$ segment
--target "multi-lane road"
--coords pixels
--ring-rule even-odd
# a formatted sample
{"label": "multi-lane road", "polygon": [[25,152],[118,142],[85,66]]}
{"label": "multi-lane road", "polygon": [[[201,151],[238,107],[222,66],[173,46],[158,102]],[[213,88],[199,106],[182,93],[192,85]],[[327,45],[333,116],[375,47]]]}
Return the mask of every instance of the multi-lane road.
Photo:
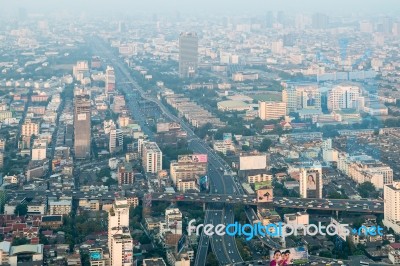
{"label": "multi-lane road", "polygon": [[[259,203],[254,195],[245,195],[240,194],[236,195],[228,194],[220,194],[216,193],[212,194],[190,193],[180,194],[182,193],[152,193],[152,199],[156,201],[183,201],[192,202],[215,203],[235,204],[254,205],[259,205],[269,207],[278,207],[308,210],[335,211],[340,211],[360,213],[383,213],[383,201],[369,200],[318,199],[276,197],[269,203]],[[230,181],[228,176],[225,176],[225,184]]]}
{"label": "multi-lane road", "polygon": [[[121,89],[127,96],[127,100],[135,119],[141,116],[138,107],[133,105],[138,101],[132,95],[132,91],[136,90],[140,93],[140,97],[145,100],[155,103],[160,109],[163,115],[173,121],[180,123],[183,130],[187,132],[189,142],[189,146],[195,153],[204,153],[208,154],[209,162],[209,169],[212,169],[209,175],[211,183],[210,186],[221,193],[232,193],[236,190],[230,185],[228,190],[222,175],[216,170],[226,166],[220,157],[215,154],[205,142],[198,138],[190,127],[181,119],[175,116],[156,98],[146,96],[143,90],[131,76],[128,67],[118,60],[109,47],[100,38],[94,38],[91,42],[101,57],[114,66],[117,81],[117,85],[122,84]],[[225,265],[242,261],[234,237],[226,236],[216,243],[218,238],[212,238],[212,248],[220,264]],[[207,209],[205,218],[205,222],[208,223],[211,216],[215,220],[220,219],[220,222],[225,224],[229,221],[234,221],[233,212],[229,212],[229,208],[223,206],[216,206],[217,210],[211,209],[215,207],[213,206]],[[196,265],[205,265],[208,247],[207,240],[201,235],[200,240],[201,245],[199,247],[196,258]],[[150,130],[146,130],[146,126],[142,119],[138,119],[145,132],[151,134]],[[223,249],[224,252],[219,252],[219,246]]]}

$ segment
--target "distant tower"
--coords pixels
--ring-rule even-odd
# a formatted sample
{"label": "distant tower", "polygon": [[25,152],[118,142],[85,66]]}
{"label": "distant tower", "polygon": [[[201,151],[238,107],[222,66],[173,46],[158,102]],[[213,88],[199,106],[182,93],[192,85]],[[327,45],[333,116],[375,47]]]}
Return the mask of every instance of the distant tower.
{"label": "distant tower", "polygon": [[75,158],[80,159],[86,159],[90,157],[91,145],[91,110],[90,95],[85,95],[79,94],[75,96],[74,107],[74,138],[75,136],[74,142]]}
{"label": "distant tower", "polygon": [[115,72],[113,67],[109,66],[107,66],[106,73],[105,88],[105,92],[106,94],[113,93],[115,89]]}
{"label": "distant tower", "polygon": [[198,64],[198,37],[196,33],[181,33],[179,40],[179,73],[181,78],[193,77],[197,74]]}

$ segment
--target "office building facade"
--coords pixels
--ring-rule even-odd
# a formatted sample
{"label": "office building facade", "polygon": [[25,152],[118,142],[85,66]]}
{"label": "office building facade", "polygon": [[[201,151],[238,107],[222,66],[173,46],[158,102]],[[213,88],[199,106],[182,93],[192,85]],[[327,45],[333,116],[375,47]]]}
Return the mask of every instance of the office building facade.
{"label": "office building facade", "polygon": [[181,78],[185,78],[192,77],[196,75],[198,70],[198,37],[196,33],[181,33],[179,39],[179,73]]}
{"label": "office building facade", "polygon": [[86,159],[90,157],[91,145],[91,110],[90,95],[85,95],[79,94],[75,96],[74,107],[74,144],[75,158],[80,159]]}

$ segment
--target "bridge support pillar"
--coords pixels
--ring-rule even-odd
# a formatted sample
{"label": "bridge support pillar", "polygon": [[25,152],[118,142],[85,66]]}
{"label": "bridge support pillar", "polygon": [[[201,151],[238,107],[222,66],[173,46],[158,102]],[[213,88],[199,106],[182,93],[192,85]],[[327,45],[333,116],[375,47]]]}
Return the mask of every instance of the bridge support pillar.
{"label": "bridge support pillar", "polygon": [[203,211],[206,211],[206,204],[207,203],[203,202]]}
{"label": "bridge support pillar", "polygon": [[339,211],[338,210],[334,211],[334,212],[336,219],[338,219],[339,213]]}

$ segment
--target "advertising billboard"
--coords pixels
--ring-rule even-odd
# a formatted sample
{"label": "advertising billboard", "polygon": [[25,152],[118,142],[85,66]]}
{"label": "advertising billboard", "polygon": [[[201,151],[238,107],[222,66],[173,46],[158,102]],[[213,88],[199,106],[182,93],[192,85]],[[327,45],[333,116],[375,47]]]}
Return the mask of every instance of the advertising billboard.
{"label": "advertising billboard", "polygon": [[86,114],[84,113],[80,114],[78,114],[77,119],[78,121],[82,121],[86,120]]}
{"label": "advertising billboard", "polygon": [[186,162],[203,163],[207,163],[208,158],[207,155],[207,154],[194,154],[190,155],[179,155],[178,158],[178,162]]}
{"label": "advertising billboard", "polygon": [[264,154],[260,155],[252,155],[240,156],[239,165],[240,163],[240,170],[251,170],[266,169],[267,165],[267,156]]}
{"label": "advertising billboard", "polygon": [[207,154],[193,154],[192,156],[193,162],[203,163],[207,163],[208,157],[207,159]]}
{"label": "advertising billboard", "polygon": [[162,122],[164,123],[157,123],[157,133],[164,132],[168,132],[169,130],[169,123],[168,123]]}
{"label": "advertising billboard", "polygon": [[273,200],[273,189],[271,188],[265,188],[257,190],[257,201],[262,203],[265,202],[272,202]]}
{"label": "advertising billboard", "polygon": [[258,182],[254,183],[254,187],[256,191],[257,190],[264,188],[272,188],[272,180],[270,180],[266,181]]}
{"label": "advertising billboard", "polygon": [[316,172],[312,172],[308,171],[307,174],[307,189],[310,190],[316,190],[317,188],[317,184],[318,174],[320,173]]}
{"label": "advertising billboard", "polygon": [[232,133],[223,133],[223,139],[224,143],[229,144],[231,144],[232,140]]}
{"label": "advertising billboard", "polygon": [[341,227],[339,222],[336,219],[332,218],[331,219],[331,224],[334,224],[336,226],[337,230],[337,236],[344,241],[346,241],[347,237],[347,235],[343,229],[343,227]]}
{"label": "advertising billboard", "polygon": [[270,253],[270,266],[291,265],[299,265],[306,264],[308,261],[308,251],[306,247],[302,246],[300,247],[290,248],[278,250],[271,250]]}
{"label": "advertising billboard", "polygon": [[133,262],[133,245],[130,243],[125,243],[124,248],[124,254],[123,263],[129,263]]}
{"label": "advertising billboard", "polygon": [[200,176],[199,183],[201,191],[207,191],[209,187],[208,176],[206,175],[201,177]]}

